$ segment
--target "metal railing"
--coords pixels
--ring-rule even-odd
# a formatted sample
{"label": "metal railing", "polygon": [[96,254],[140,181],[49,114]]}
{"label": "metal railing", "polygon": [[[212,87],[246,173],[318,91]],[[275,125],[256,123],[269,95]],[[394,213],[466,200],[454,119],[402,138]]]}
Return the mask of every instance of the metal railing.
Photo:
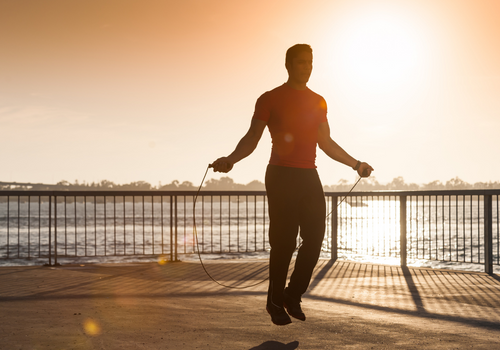
{"label": "metal railing", "polygon": [[[499,212],[499,200],[500,190],[457,190],[453,191],[413,191],[357,192],[349,196],[345,203],[331,214],[339,217],[332,223],[334,240],[338,244],[332,250],[334,260],[340,253],[367,255],[371,256],[399,258],[401,266],[406,266],[408,259],[460,263],[483,264],[485,272],[493,273],[493,265],[500,265]],[[340,198],[343,193],[326,193]]]}
{"label": "metal railing", "polygon": [[[266,193],[262,191],[201,191],[193,212],[195,191],[0,191],[0,259],[45,259],[49,265],[58,264],[58,259],[75,259],[85,257],[163,257],[175,262],[181,255],[196,253],[195,225],[201,254],[256,253],[268,251],[267,228],[269,224]],[[341,192],[325,192],[328,213],[323,249],[333,260],[348,254],[398,258],[404,267],[410,259],[483,264],[486,272],[493,273],[492,265],[500,265],[499,212],[499,190],[463,190],[459,191],[415,191],[351,192],[341,204],[337,205],[346,194]]]}
{"label": "metal railing", "polygon": [[58,258],[129,256],[163,256],[175,262],[181,254],[196,253],[193,219],[196,215],[196,225],[200,252],[216,254],[266,251],[268,245],[265,233],[268,221],[265,192],[202,192],[197,200],[195,216],[192,210],[195,192],[161,191],[0,191],[0,259],[47,259],[49,265],[58,263]]}

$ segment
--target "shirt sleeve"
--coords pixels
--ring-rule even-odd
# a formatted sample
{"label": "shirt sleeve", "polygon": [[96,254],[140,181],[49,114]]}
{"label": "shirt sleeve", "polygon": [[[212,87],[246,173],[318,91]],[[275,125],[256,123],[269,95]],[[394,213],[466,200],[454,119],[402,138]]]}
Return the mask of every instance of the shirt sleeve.
{"label": "shirt sleeve", "polygon": [[271,114],[268,95],[269,94],[265,93],[258,98],[256,102],[255,109],[253,117],[253,119],[258,119],[263,121],[268,122]]}
{"label": "shirt sleeve", "polygon": [[326,122],[327,120],[327,105],[326,100],[322,97],[321,96],[320,105],[320,122]]}

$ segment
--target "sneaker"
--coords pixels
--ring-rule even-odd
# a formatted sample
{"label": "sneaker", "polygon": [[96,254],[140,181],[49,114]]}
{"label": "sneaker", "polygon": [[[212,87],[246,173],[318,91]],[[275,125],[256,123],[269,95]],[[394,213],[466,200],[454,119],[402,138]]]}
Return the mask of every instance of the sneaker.
{"label": "sneaker", "polygon": [[295,318],[300,320],[305,321],[306,317],[302,310],[300,305],[301,301],[300,298],[296,299],[288,294],[286,290],[284,292],[284,307],[289,315]]}
{"label": "sneaker", "polygon": [[270,314],[272,321],[275,325],[286,325],[291,323],[292,322],[289,316],[283,307],[278,306],[273,303],[268,303],[266,307],[267,312]]}

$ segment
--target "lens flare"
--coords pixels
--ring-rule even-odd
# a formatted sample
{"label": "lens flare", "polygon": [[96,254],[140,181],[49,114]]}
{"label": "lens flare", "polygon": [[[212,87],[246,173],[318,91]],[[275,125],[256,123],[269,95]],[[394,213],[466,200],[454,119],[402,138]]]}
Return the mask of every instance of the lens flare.
{"label": "lens flare", "polygon": [[83,326],[85,331],[88,335],[94,336],[98,336],[101,332],[101,329],[98,323],[94,320],[90,319],[86,319],[84,322]]}
{"label": "lens flare", "polygon": [[159,256],[157,261],[160,266],[164,266],[163,265],[167,264],[168,260],[167,260],[166,256]]}

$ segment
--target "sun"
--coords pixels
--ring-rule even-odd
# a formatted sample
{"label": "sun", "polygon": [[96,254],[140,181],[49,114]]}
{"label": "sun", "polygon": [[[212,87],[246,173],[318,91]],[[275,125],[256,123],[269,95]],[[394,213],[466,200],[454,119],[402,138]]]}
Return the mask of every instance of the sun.
{"label": "sun", "polygon": [[344,63],[350,75],[362,84],[375,85],[379,87],[386,88],[400,84],[406,81],[414,75],[419,62],[419,49],[417,43],[411,32],[404,23],[399,23],[393,19],[381,17],[375,17],[356,27],[352,31],[343,53]]}
{"label": "sun", "polygon": [[357,12],[337,23],[334,29],[333,42],[330,38],[331,54],[335,62],[332,75],[338,82],[347,97],[357,104],[363,104],[367,110],[374,111],[378,109],[386,110],[397,106],[423,88],[423,82],[429,67],[429,39],[425,26],[418,21],[415,15],[394,11],[372,10],[361,13]]}

